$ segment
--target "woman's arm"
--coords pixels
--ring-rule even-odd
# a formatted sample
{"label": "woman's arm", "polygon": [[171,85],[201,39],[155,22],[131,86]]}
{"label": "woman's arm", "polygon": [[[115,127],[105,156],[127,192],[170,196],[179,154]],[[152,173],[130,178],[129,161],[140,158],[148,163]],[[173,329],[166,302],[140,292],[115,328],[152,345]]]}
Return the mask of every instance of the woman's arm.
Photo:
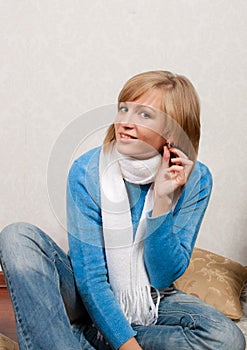
{"label": "woman's arm", "polygon": [[100,332],[111,345],[115,349],[133,349],[125,342],[135,343],[134,337],[136,333],[129,324],[122,311],[112,291],[108,282],[107,270],[102,241],[102,233],[100,209],[99,203],[98,174],[98,170],[97,166],[98,162],[99,151],[95,151],[84,156],[72,166],[68,180],[67,199],[68,234],[70,254],[76,282],[80,295],[94,323]]}
{"label": "woman's arm", "polygon": [[167,287],[183,274],[189,263],[191,255],[200,226],[207,207],[211,192],[212,186],[212,178],[208,168],[201,163],[197,162],[183,190],[179,200],[174,210],[171,209],[167,212],[153,218],[151,212],[147,219],[147,237],[145,241],[144,252],[144,256],[145,262],[151,283],[155,288],[160,289]]}

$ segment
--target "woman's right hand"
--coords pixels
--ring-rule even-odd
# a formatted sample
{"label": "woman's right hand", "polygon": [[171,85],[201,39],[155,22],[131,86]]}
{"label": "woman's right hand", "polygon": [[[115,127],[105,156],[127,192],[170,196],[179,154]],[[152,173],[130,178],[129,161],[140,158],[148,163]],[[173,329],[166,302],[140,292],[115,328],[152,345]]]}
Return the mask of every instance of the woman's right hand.
{"label": "woman's right hand", "polygon": [[[175,148],[168,148],[166,144],[163,149],[163,155],[161,164],[155,179],[154,186],[154,204],[152,216],[155,216],[163,214],[169,211],[171,207],[174,194],[180,188],[185,185],[187,181],[194,164],[182,151]],[[172,166],[170,163],[170,151],[177,157],[171,159]]]}

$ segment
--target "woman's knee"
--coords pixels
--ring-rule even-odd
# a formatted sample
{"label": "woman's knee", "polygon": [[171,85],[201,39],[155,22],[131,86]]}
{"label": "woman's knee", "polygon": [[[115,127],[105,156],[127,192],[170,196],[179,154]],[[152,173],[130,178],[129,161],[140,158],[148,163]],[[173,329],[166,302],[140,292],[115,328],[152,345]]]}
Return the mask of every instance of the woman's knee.
{"label": "woman's knee", "polygon": [[[193,337],[197,335],[199,339],[207,344],[208,348],[213,348],[228,350],[245,350],[245,338],[243,334],[236,324],[221,312],[209,305],[196,298],[194,300],[192,296],[182,295],[178,295],[173,299],[180,298],[185,303],[184,307],[181,303],[176,307],[181,308],[183,307],[184,315],[180,320],[180,323],[189,338],[192,335],[191,341],[197,338]],[[207,337],[203,337],[206,333]]]}
{"label": "woman's knee", "polygon": [[217,324],[217,326],[213,321],[209,330],[210,337],[215,344],[217,344],[217,348],[227,350],[245,350],[246,345],[245,338],[243,334],[236,324],[225,316],[222,315],[222,317],[220,321],[220,323],[218,319]]}
{"label": "woman's knee", "polygon": [[17,247],[22,244],[23,240],[24,242],[26,238],[34,235],[34,233],[36,230],[35,226],[32,225],[28,223],[22,222],[16,222],[18,223],[13,223],[5,227],[0,234],[0,250],[4,251],[9,249],[13,250],[13,247]]}
{"label": "woman's knee", "polygon": [[45,246],[45,238],[46,234],[32,224],[21,222],[11,224],[4,228],[0,235],[0,261],[2,265],[6,264],[10,266],[14,267],[18,269],[22,267],[31,259],[35,259],[35,256],[39,255],[41,251],[48,250]]}
{"label": "woman's knee", "polygon": [[238,350],[245,350],[246,346],[246,343],[245,338],[242,332],[239,328],[233,321],[229,320],[228,321],[227,327],[224,327],[224,324],[222,324],[221,329],[221,337],[220,339],[222,343],[222,349],[231,350],[231,349]]}

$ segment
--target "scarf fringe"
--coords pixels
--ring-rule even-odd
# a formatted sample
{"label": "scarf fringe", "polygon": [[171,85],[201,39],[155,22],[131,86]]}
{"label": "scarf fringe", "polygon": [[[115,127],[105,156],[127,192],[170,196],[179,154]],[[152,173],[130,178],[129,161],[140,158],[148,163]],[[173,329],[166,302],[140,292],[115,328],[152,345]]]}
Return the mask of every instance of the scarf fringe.
{"label": "scarf fringe", "polygon": [[158,311],[160,300],[160,294],[158,290],[154,289],[157,294],[157,300],[155,304],[151,295],[150,286],[145,286],[134,290],[119,291],[115,293],[115,295],[119,303],[121,308],[130,324],[132,323],[141,325],[146,326],[154,325],[157,321],[158,317]]}

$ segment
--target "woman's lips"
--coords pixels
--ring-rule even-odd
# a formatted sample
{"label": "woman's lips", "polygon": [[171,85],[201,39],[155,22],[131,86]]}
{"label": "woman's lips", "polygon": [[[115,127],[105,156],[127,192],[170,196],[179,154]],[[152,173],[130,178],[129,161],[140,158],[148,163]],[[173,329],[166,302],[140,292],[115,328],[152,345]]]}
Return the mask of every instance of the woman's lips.
{"label": "woman's lips", "polygon": [[137,139],[137,138],[131,135],[124,133],[119,133],[119,138],[122,139],[127,139],[125,140],[132,139]]}

